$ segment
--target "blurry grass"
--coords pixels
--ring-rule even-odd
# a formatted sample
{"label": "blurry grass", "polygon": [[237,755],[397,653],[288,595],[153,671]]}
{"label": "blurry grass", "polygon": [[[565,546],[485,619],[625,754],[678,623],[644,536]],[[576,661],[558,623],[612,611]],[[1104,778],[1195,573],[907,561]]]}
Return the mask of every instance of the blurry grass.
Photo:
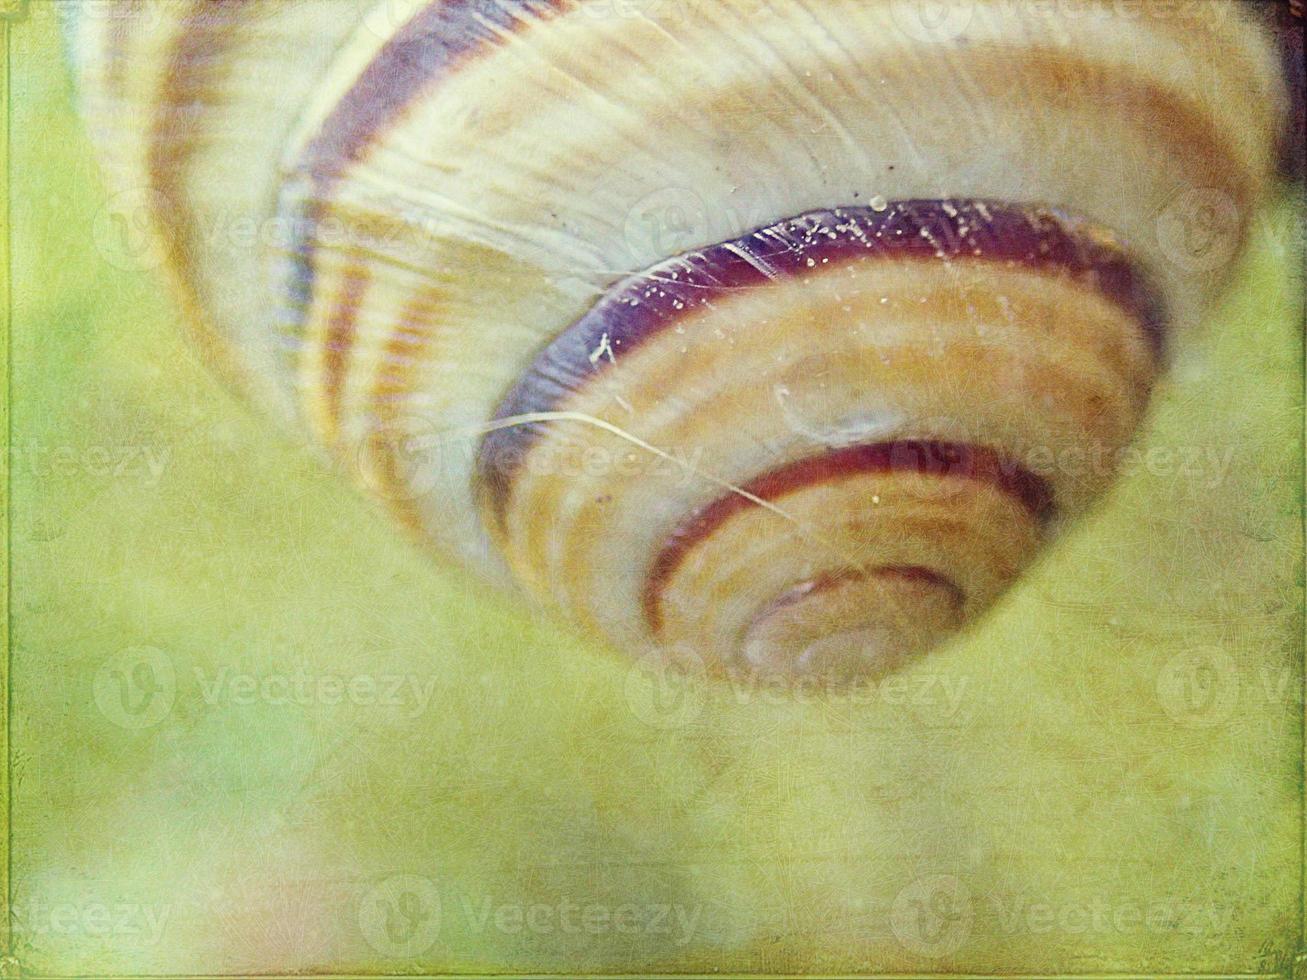
{"label": "blurry grass", "polygon": [[[13,630],[16,952],[29,970],[70,973],[393,966],[364,943],[356,918],[360,893],[389,873],[417,873],[437,882],[446,910],[426,966],[496,969],[810,968],[1244,969],[1272,964],[1296,943],[1301,785],[1302,403],[1301,258],[1288,199],[1256,225],[1254,254],[1239,287],[1159,392],[1142,446],[1229,450],[1225,475],[1131,472],[986,623],[923,666],[925,678],[967,686],[964,715],[940,719],[937,705],[791,703],[706,694],[682,726],[649,727],[633,707],[629,670],[427,561],[300,447],[287,443],[219,387],[194,361],[154,278],[115,271],[97,255],[89,228],[105,196],[72,111],[48,5],[38,3],[14,39]],[[1230,927],[1205,935],[1004,931],[994,902],[1016,894],[1047,902],[1216,900],[1232,912]],[[681,946],[662,934],[529,935],[479,927],[464,906],[498,902],[674,903],[701,911],[693,941]],[[202,685],[230,672],[401,675],[434,684],[428,706],[210,704]],[[956,874],[971,887],[977,920],[957,961],[911,959],[885,924],[894,896],[917,875]],[[95,706],[96,672],[126,647],[162,650],[176,674],[175,704],[157,726],[124,730]],[[1217,650],[1237,671],[1238,709],[1212,727],[1178,724],[1158,698],[1159,675],[1192,651]],[[156,940],[51,927],[46,910],[56,902],[167,907],[167,930]],[[103,473],[100,459],[135,453],[121,475]],[[1284,696],[1267,695],[1264,677],[1293,676]]]}

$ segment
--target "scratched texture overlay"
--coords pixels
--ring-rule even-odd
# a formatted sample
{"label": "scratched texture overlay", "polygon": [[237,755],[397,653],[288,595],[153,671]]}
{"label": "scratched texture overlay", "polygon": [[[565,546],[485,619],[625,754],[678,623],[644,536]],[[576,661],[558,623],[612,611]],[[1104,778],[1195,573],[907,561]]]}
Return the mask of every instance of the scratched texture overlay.
{"label": "scratched texture overlay", "polygon": [[1291,193],[1253,220],[1251,253],[1229,300],[1177,360],[1114,490],[977,628],[893,679],[841,697],[659,678],[542,623],[428,560],[339,478],[228,395],[194,360],[156,275],[127,262],[74,109],[51,3],[37,1],[7,27],[11,241],[9,873],[6,976],[562,972],[1183,974],[1289,975],[1302,938],[1303,371],[1301,213]]}

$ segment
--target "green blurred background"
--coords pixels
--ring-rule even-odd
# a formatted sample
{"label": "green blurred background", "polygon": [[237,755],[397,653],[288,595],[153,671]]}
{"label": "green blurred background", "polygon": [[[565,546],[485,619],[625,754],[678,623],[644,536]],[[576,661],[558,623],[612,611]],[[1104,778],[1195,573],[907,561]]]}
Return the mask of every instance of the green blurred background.
{"label": "green blurred background", "polygon": [[10,33],[13,278],[11,502],[13,955],[33,975],[327,971],[639,971],[679,970],[1272,972],[1301,944],[1303,380],[1301,219],[1288,194],[1253,223],[1253,251],[1228,301],[1158,391],[1140,462],[983,625],[886,686],[822,700],[657,679],[532,618],[423,556],[341,480],[230,397],[195,363],[157,278],[116,268],[96,246],[95,221],[107,197],[75,117],[51,4],[37,0]]}

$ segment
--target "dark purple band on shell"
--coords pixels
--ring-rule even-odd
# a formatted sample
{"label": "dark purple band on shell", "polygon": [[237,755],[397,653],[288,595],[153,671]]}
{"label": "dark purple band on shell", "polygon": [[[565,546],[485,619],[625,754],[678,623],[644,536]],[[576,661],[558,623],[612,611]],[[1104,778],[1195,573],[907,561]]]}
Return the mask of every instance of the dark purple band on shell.
{"label": "dark purple band on shell", "polygon": [[302,214],[290,226],[296,231],[292,249],[294,260],[290,290],[291,317],[296,329],[313,293],[315,234],[325,215],[332,186],[416,100],[431,85],[489,45],[502,43],[504,34],[516,30],[523,22],[522,13],[538,19],[560,9],[562,0],[431,0],[388,40],[327,117],[317,135],[308,144],[296,170],[310,182],[309,198]]}
{"label": "dark purple band on shell", "polygon": [[357,161],[370,144],[432,83],[485,45],[502,43],[504,34],[515,30],[522,20],[519,14],[528,13],[537,20],[560,5],[550,0],[431,0],[410,19],[386,43],[339,102],[308,147],[301,165],[315,180],[329,181],[339,176],[348,165]]}
{"label": "dark purple band on shell", "polygon": [[660,602],[664,588],[689,554],[732,517],[758,507],[757,500],[772,502],[797,491],[854,476],[869,474],[911,473],[986,483],[1018,500],[1033,519],[1045,524],[1054,512],[1053,490],[1046,480],[1015,461],[982,446],[926,440],[905,440],[847,446],[799,460],[756,477],[742,488],[745,492],[724,494],[692,516],[665,541],[646,578],[643,601],[646,620],[656,634],[661,628]]}
{"label": "dark purple band on shell", "polygon": [[1280,170],[1285,177],[1301,181],[1307,171],[1307,67],[1304,54],[1304,34],[1306,29],[1302,3],[1291,6],[1288,0],[1266,3],[1265,14],[1271,22],[1280,49],[1282,66],[1289,95],[1289,116],[1282,135],[1280,149]]}
{"label": "dark purple band on shell", "polygon": [[755,619],[762,619],[777,611],[850,583],[861,582],[874,578],[886,581],[896,581],[923,584],[939,588],[947,592],[954,607],[960,610],[965,606],[966,598],[964,590],[949,577],[932,569],[917,565],[883,565],[868,569],[844,569],[825,573],[792,587],[773,600]]}
{"label": "dark purple band on shell", "polygon": [[[548,344],[501,401],[493,417],[497,420],[561,409],[574,393],[604,371],[607,359],[592,356],[606,342],[616,359],[725,294],[783,279],[793,279],[867,257],[999,263],[1068,274],[1108,298],[1135,320],[1155,355],[1162,355],[1166,318],[1162,298],[1130,256],[1102,229],[1054,209],[978,200],[909,200],[891,203],[879,210],[864,206],[815,211],[765,227],[733,240],[670,259],[614,285],[597,305]],[[518,466],[545,429],[539,422],[494,429],[483,438],[478,457],[478,484],[497,520],[503,521]]]}

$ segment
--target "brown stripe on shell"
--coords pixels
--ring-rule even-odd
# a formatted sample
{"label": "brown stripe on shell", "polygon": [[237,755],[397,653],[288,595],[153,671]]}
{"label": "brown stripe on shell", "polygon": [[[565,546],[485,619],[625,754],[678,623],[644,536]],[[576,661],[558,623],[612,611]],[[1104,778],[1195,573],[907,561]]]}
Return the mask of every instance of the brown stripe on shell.
{"label": "brown stripe on shell", "polygon": [[718,498],[690,518],[668,537],[647,574],[642,600],[645,619],[656,636],[662,629],[660,602],[665,586],[692,551],[735,515],[757,508],[759,499],[770,504],[794,492],[858,475],[907,472],[947,479],[965,479],[989,485],[1020,502],[1033,519],[1045,524],[1054,514],[1053,491],[1047,481],[1015,461],[985,447],[926,440],[905,440],[854,445],[804,458],[761,475],[740,488],[744,493],[731,493]]}
{"label": "brown stripe on shell", "polygon": [[213,325],[200,296],[199,277],[194,250],[199,236],[185,188],[191,159],[202,144],[194,119],[210,109],[206,99],[228,67],[227,51],[237,19],[244,12],[249,0],[191,0],[191,7],[179,25],[175,51],[161,86],[164,97],[149,139],[147,174],[158,207],[153,216],[169,259],[168,267],[178,281],[186,315],[183,319],[198,350],[212,368],[239,388],[244,388],[243,374],[222,336]]}
{"label": "brown stripe on shell", "polygon": [[360,261],[354,261],[344,271],[328,326],[322,353],[322,379],[325,413],[322,437],[328,445],[334,444],[338,438],[344,385],[348,370],[349,357],[355,339],[358,312],[370,281],[368,267]]}
{"label": "brown stripe on shell", "polygon": [[[390,334],[382,353],[382,366],[377,374],[370,398],[370,407],[377,435],[366,437],[366,448],[373,463],[374,488],[403,527],[425,541],[425,529],[422,515],[414,499],[416,495],[401,469],[396,453],[396,439],[405,434],[398,431],[403,419],[403,407],[412,392],[417,371],[429,352],[432,340],[431,325],[438,311],[438,302],[432,290],[413,299],[398,318],[396,329]],[[420,438],[428,433],[417,432],[410,435]]]}
{"label": "brown stripe on shell", "polygon": [[973,50],[992,58],[984,70],[995,71],[998,78],[1011,71],[1014,62],[1023,66],[1018,70],[1025,73],[1027,64],[1042,81],[1044,89],[1058,105],[1057,96],[1084,86],[1087,80],[1098,81],[1097,100],[1108,100],[1121,119],[1140,120],[1143,128],[1180,145],[1175,156],[1202,173],[1229,176],[1234,186],[1227,187],[1241,216],[1247,214],[1257,193],[1248,167],[1256,162],[1244,160],[1227,139],[1200,102],[1187,100],[1182,94],[1143,78],[1120,78],[1117,67],[1070,56],[1066,50],[1054,48],[1028,50],[1019,55],[1011,49],[995,46],[986,51],[985,46],[976,45]]}
{"label": "brown stripe on shell", "polygon": [[[307,148],[300,168],[322,182],[339,177],[347,166],[360,160],[374,141],[446,69],[452,68],[485,44],[499,42],[499,36],[482,31],[486,23],[501,30],[514,30],[524,23],[519,12],[541,21],[560,14],[576,5],[577,0],[431,0],[390,38],[337,105]],[[1126,97],[1133,111],[1168,133],[1179,133],[1185,141],[1203,148],[1203,159],[1232,159],[1234,155],[1204,112],[1177,100],[1175,93],[1147,80],[1115,76],[1120,68],[1085,60],[1060,47],[1043,49],[969,43],[968,56],[990,59],[985,68],[1001,78],[1024,73],[1028,64],[1049,82],[1047,91],[1055,93],[1071,90],[1063,83],[1068,76],[1078,80],[1113,75],[1112,94],[1116,106]],[[1161,17],[1152,27],[1170,24],[1171,18]],[[1230,167],[1219,172],[1237,172],[1242,168]]]}
{"label": "brown stripe on shell", "polygon": [[[1229,176],[1234,185],[1222,188],[1230,193],[1241,215],[1247,213],[1258,191],[1249,168],[1257,166],[1257,161],[1244,159],[1198,99],[1191,99],[1184,91],[1159,84],[1148,78],[1125,73],[1124,67],[1080,56],[1066,48],[969,40],[964,48],[968,74],[974,79],[994,79],[1009,87],[1018,79],[1034,79],[1031,99],[1063,108],[1079,104],[1111,107],[1115,122],[1137,121],[1140,128],[1151,136],[1179,145],[1173,156],[1191,166],[1196,173]],[[728,117],[739,109],[733,93],[724,93],[721,99],[705,101],[701,109],[712,118]],[[904,50],[887,51],[883,64],[870,63],[866,70],[886,74],[904,70]],[[1276,124],[1270,109],[1264,109],[1266,123],[1273,128]],[[1253,97],[1254,110],[1261,104]]]}

